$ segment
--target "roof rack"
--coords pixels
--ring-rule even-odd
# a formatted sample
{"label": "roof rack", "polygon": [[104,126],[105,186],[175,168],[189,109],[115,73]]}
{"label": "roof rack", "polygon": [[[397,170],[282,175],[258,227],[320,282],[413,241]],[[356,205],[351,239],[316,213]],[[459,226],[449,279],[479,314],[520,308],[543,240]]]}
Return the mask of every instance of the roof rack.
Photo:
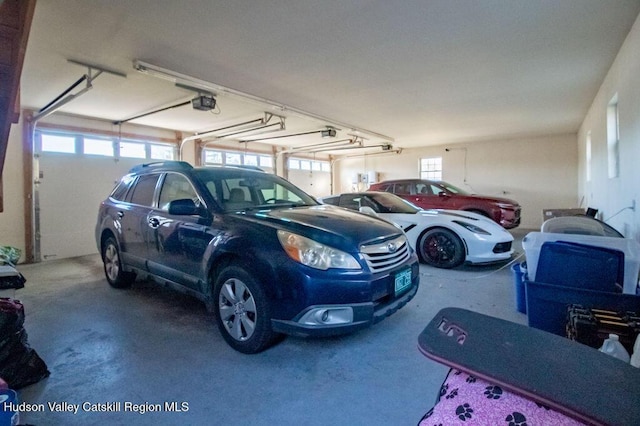
{"label": "roof rack", "polygon": [[134,167],[130,169],[129,173],[133,173],[151,169],[161,169],[182,170],[184,171],[193,169],[192,165],[186,162],[182,161],[159,161],[161,162],[156,162],[141,164]]}
{"label": "roof rack", "polygon": [[238,165],[224,164],[226,165],[218,164],[208,164],[203,167],[206,168],[211,168],[232,169],[236,169],[249,170],[262,172],[266,173],[265,170],[257,166],[249,165]]}

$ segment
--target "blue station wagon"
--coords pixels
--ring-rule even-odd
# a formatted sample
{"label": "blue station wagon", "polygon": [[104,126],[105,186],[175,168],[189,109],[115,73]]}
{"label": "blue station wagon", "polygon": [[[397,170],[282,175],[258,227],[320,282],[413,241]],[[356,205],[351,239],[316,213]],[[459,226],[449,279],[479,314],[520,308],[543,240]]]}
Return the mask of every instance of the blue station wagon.
{"label": "blue station wagon", "polygon": [[107,281],[113,288],[129,287],[136,277],[149,278],[199,298],[213,313],[222,336],[231,347],[243,353],[257,353],[274,344],[281,335],[326,336],[347,333],[369,326],[394,313],[414,297],[419,287],[418,258],[401,230],[380,219],[332,206],[323,205],[283,178],[261,171],[238,167],[194,167],[184,162],[169,161],[135,166],[118,184],[106,200],[100,204],[95,233],[97,245],[102,257]]}

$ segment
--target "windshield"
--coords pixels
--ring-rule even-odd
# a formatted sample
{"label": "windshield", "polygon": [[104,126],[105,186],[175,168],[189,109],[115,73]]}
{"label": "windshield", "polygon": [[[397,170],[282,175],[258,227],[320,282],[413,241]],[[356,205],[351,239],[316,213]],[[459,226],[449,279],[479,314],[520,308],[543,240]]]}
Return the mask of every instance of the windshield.
{"label": "windshield", "polygon": [[448,183],[443,181],[441,181],[436,183],[436,185],[441,187],[443,188],[447,191],[451,193],[463,195],[469,195],[469,193],[468,192]]}
{"label": "windshield", "polygon": [[226,212],[231,212],[254,209],[267,209],[277,207],[288,207],[312,205],[319,205],[312,197],[286,180],[270,173],[258,173],[239,170],[227,170],[223,172],[219,170],[205,170],[200,171],[199,176],[209,193]]}
{"label": "windshield", "polygon": [[384,192],[372,193],[362,194],[359,201],[361,207],[367,206],[372,208],[376,213],[407,213],[414,214],[421,210],[421,209],[407,201],[393,194]]}

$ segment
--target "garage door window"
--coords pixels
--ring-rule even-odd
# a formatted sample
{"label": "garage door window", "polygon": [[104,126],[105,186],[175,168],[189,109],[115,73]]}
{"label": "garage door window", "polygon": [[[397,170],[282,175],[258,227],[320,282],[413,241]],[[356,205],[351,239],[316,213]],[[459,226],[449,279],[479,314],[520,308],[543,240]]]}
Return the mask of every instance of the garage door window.
{"label": "garage door window", "polygon": [[150,159],[167,160],[174,160],[175,147],[168,145],[150,144]]}
{"label": "garage door window", "polygon": [[95,155],[108,156],[113,157],[114,153],[113,140],[95,139],[84,138],[83,151],[85,155]]}
{"label": "garage door window", "polygon": [[48,152],[67,153],[72,154],[76,153],[76,142],[75,137],[71,136],[66,136],[47,134],[43,134],[41,140],[41,148],[42,152]]}
{"label": "garage door window", "polygon": [[158,143],[142,140],[122,140],[118,137],[112,137],[108,135],[73,133],[64,134],[53,131],[36,131],[35,142],[39,152],[45,153],[80,154],[94,156],[121,158],[132,158],[162,160],[174,160],[176,151],[175,145]]}
{"label": "garage door window", "polygon": [[324,172],[331,172],[331,167],[329,161],[317,160],[308,160],[300,158],[291,157],[288,161],[288,166],[289,170],[304,170],[308,171],[310,170]]}
{"label": "garage door window", "polygon": [[129,142],[120,142],[120,157],[129,158],[141,158],[143,159],[147,157],[145,144],[141,143]]}
{"label": "garage door window", "polygon": [[269,172],[273,172],[273,157],[269,155],[265,155],[257,153],[251,153],[235,151],[225,151],[209,149],[204,149],[202,158],[204,165],[212,166],[215,165],[244,165],[248,166],[259,167],[265,171]]}

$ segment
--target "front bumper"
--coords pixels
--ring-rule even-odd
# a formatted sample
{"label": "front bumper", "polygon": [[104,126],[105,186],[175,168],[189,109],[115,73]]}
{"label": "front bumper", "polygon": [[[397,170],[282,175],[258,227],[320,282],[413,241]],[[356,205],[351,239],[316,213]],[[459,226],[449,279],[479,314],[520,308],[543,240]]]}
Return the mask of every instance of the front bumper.
{"label": "front bumper", "polygon": [[465,260],[467,263],[474,264],[480,264],[496,262],[507,260],[513,256],[514,250],[512,246],[513,241],[506,241],[497,243],[491,241],[480,243],[466,241],[468,249],[468,253]]}
{"label": "front bumper", "polygon": [[290,320],[272,319],[272,327],[275,332],[302,337],[323,337],[346,334],[371,326],[396,312],[410,301],[415,295],[419,287],[419,271],[416,265],[413,269],[411,286],[401,295],[391,299],[386,298],[378,301],[355,303],[310,305]]}
{"label": "front bumper", "polygon": [[502,226],[506,229],[511,229],[515,228],[519,226],[521,221],[521,208],[519,207],[515,209],[505,209],[501,210],[500,218],[499,222],[501,226]]}

